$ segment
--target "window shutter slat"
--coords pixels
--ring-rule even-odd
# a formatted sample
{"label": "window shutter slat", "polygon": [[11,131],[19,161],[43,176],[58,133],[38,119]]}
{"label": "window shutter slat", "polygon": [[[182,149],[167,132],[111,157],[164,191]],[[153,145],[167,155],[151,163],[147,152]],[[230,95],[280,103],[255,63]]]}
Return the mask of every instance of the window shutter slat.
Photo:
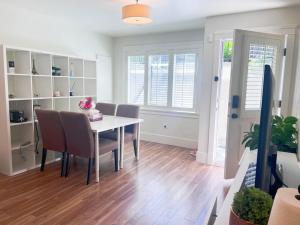
{"label": "window shutter slat", "polygon": [[270,46],[263,44],[250,44],[249,54],[248,73],[246,84],[246,93],[245,106],[245,110],[260,110],[261,106],[263,81],[264,65],[269,64],[275,74],[276,65],[275,64],[276,60],[277,48],[274,46]]}
{"label": "window shutter slat", "polygon": [[169,56],[167,55],[153,55],[149,57],[149,86],[150,84],[149,92],[149,103],[150,105],[159,106],[167,106],[168,94],[168,84],[169,62]]}
{"label": "window shutter slat", "polygon": [[185,108],[193,108],[194,85],[195,71],[196,55],[194,54],[175,54],[174,57],[174,66],[173,89],[173,102],[172,106],[174,107]]}
{"label": "window shutter slat", "polygon": [[136,104],[143,105],[144,103],[144,85],[145,65],[145,60],[144,56],[129,56],[128,59],[128,94],[129,94],[128,98],[128,102],[132,104]]}

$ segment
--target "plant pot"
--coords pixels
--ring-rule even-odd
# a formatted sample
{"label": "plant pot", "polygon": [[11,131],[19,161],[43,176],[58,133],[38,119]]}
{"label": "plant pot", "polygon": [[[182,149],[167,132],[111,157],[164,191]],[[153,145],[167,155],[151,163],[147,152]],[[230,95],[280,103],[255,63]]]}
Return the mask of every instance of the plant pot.
{"label": "plant pot", "polygon": [[252,223],[244,220],[239,217],[232,209],[231,207],[230,217],[229,224],[230,225],[256,225]]}

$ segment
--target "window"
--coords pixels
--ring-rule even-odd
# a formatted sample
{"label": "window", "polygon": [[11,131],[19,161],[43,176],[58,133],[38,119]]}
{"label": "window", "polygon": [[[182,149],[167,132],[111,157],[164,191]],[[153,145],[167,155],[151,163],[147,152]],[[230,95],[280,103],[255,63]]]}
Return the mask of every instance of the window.
{"label": "window", "polygon": [[194,87],[194,81],[195,73],[196,65],[195,67],[196,59],[196,54],[175,54],[174,57],[174,64],[173,87],[173,101],[172,106],[174,107],[185,108],[191,108],[193,107]]}
{"label": "window", "polygon": [[182,52],[174,52],[170,50],[157,54],[149,54],[147,53],[138,55],[129,55],[127,58],[128,72],[127,76],[128,82],[128,103],[142,105],[148,107],[156,107],[177,110],[195,111],[194,101],[195,97],[195,84],[197,69],[196,63],[198,58],[197,54],[198,50]]}
{"label": "window", "polygon": [[149,57],[149,105],[160,106],[167,106],[168,96],[168,77],[169,63],[169,59],[168,55],[154,55]]}
{"label": "window", "polygon": [[128,59],[128,91],[129,89],[128,95],[129,93],[128,99],[129,103],[142,105],[144,102],[144,85],[145,65],[145,57],[143,56],[129,56]]}
{"label": "window", "polygon": [[249,55],[248,72],[246,84],[246,91],[245,110],[260,110],[261,106],[262,96],[263,81],[264,67],[266,64],[270,65],[274,74],[276,68],[275,64],[276,60],[277,49],[275,46],[271,46],[263,44],[250,44]]}

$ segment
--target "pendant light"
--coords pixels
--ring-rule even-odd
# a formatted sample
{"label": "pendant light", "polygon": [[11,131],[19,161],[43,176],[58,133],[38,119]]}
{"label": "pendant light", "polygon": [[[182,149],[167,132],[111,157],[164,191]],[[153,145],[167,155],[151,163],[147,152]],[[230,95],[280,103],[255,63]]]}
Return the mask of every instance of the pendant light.
{"label": "pendant light", "polygon": [[138,0],[136,0],[136,4],[132,4],[124,6],[122,9],[122,18],[124,22],[131,24],[147,24],[152,22],[152,20],[150,17],[150,13],[151,9],[148,5],[142,4],[139,3]]}

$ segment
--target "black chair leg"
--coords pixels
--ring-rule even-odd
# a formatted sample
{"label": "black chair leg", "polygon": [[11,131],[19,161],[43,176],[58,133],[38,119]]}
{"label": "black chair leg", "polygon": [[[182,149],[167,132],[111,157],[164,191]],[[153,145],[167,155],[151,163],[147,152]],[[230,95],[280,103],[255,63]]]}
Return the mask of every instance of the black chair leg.
{"label": "black chair leg", "polygon": [[133,142],[134,152],[136,158],[137,156],[137,140],[135,139],[134,138]]}
{"label": "black chair leg", "polygon": [[67,177],[69,173],[69,161],[70,155],[68,152],[66,155],[66,160],[65,173],[65,177]]}
{"label": "black chair leg", "polygon": [[116,150],[113,150],[114,156],[115,166],[115,170],[116,172],[119,171],[119,162],[118,153],[118,149],[114,149]]}
{"label": "black chair leg", "polygon": [[92,160],[92,158],[89,158],[88,168],[87,181],[87,186],[90,182],[90,178],[92,169],[92,163],[93,165]]}
{"label": "black chair leg", "polygon": [[45,164],[47,155],[47,149],[43,148],[42,157],[41,166],[40,171],[44,171]]}
{"label": "black chair leg", "polygon": [[65,175],[65,160],[66,162],[65,158],[66,152],[62,152],[62,156],[61,167],[61,177]]}
{"label": "black chair leg", "polygon": [[94,157],[92,161],[93,165],[93,169],[95,166],[95,159]]}

